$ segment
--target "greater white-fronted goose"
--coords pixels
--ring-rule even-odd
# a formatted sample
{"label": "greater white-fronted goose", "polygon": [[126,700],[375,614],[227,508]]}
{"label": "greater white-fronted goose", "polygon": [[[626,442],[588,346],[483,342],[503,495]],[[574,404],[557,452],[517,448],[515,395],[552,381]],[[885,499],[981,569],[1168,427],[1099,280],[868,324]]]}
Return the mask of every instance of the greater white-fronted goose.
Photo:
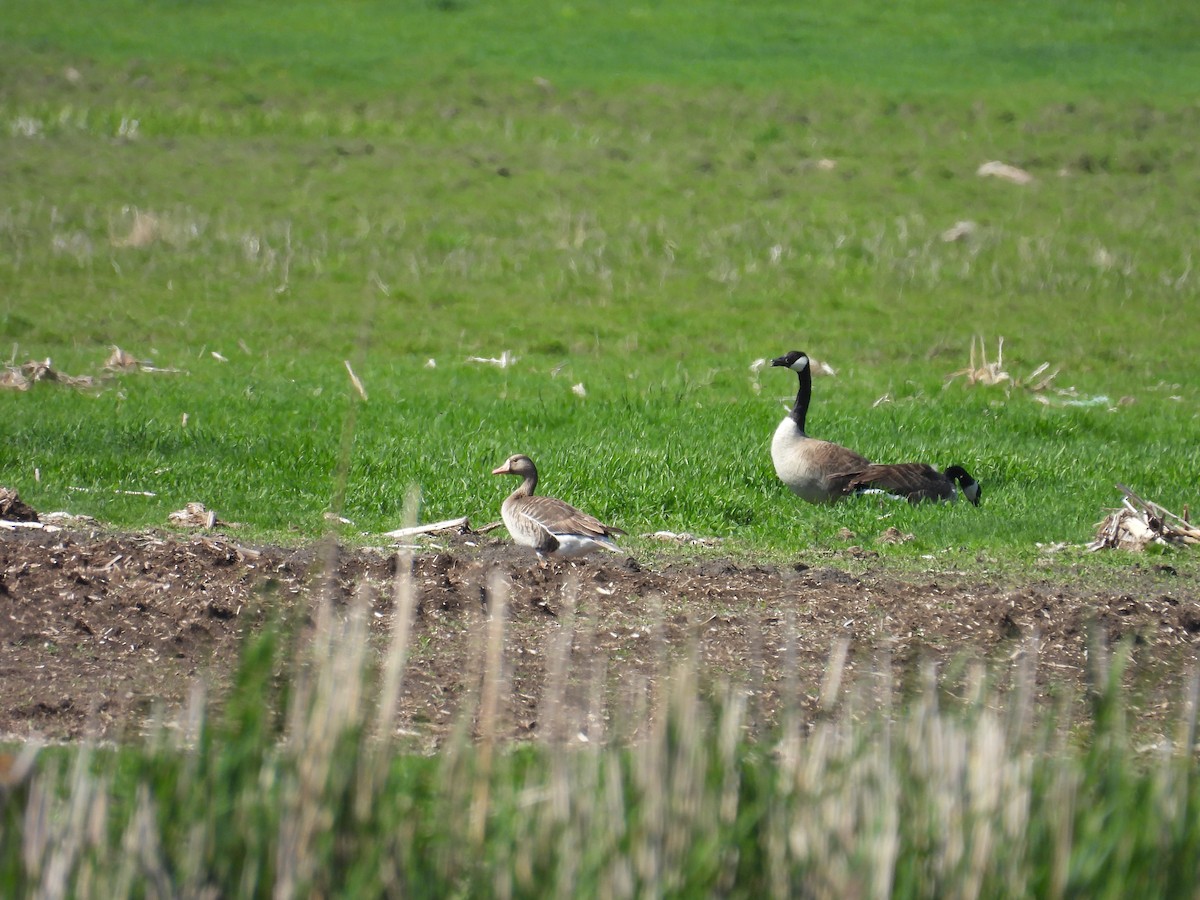
{"label": "greater white-fronted goose", "polygon": [[834,443],[809,437],[804,430],[811,394],[812,376],[809,358],[804,352],[794,350],[773,360],[771,365],[789,368],[798,374],[799,387],[794,406],[775,431],[771,446],[771,453],[777,477],[803,500],[814,503],[833,503],[844,496],[851,473],[862,471],[871,465],[869,460],[849,449]]}
{"label": "greater white-fronted goose", "polygon": [[514,475],[524,478],[521,484],[503,503],[501,509],[502,519],[515,542],[533,548],[541,558],[550,554],[568,556],[599,549],[621,553],[612,537],[617,534],[626,534],[623,530],[606,524],[557,498],[533,495],[539,476],[533,461],[523,453],[510,457],[491,474]]}
{"label": "greater white-fronted goose", "polygon": [[959,491],[974,505],[978,506],[981,498],[981,485],[960,465],[949,466],[944,473],[930,465],[923,463],[903,463],[886,465],[872,465],[858,472],[845,474],[850,478],[845,488],[846,494],[859,494],[878,492],[905,499],[914,504],[928,500],[938,502],[956,502]]}

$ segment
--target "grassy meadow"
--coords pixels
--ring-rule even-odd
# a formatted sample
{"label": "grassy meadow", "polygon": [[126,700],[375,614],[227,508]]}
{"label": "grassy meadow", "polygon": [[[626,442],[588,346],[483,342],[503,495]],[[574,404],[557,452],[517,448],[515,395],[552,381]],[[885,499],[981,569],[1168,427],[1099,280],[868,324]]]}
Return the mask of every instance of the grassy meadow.
{"label": "grassy meadow", "polygon": [[[0,392],[0,481],[40,511],[68,509],[122,529],[166,526],[168,512],[201,500],[247,540],[311,542],[341,513],[347,541],[401,526],[410,486],[420,488],[422,522],[461,515],[489,523],[512,484],[488,473],[510,453],[527,452],[541,465],[544,486],[633,535],[665,529],[724,537],[721,554],[775,560],[867,543],[897,568],[964,567],[984,576],[1023,570],[1051,543],[1074,566],[1120,481],[1176,512],[1197,502],[1200,326],[1196,313],[1200,156],[1200,19],[1186,2],[724,3],[331,2],[7,0],[0,32],[0,342],[11,365],[49,358],[56,372],[101,378],[92,389],[47,382]],[[1116,657],[1095,650],[1087,715],[1033,702],[1034,647],[1016,655],[1013,672],[927,673],[910,691],[889,683],[884,651],[874,676],[843,691],[836,648],[825,685],[783,684],[780,722],[754,722],[753,686],[701,669],[685,647],[644,684],[583,686],[612,732],[585,745],[554,698],[604,666],[568,667],[572,633],[553,643],[538,740],[504,746],[503,589],[466,626],[478,639],[458,734],[431,756],[410,754],[393,716],[410,646],[413,589],[400,565],[387,652],[368,641],[368,605],[339,611],[317,594],[299,644],[286,625],[250,637],[235,685],[218,703],[198,691],[184,719],[124,748],[45,748],[27,777],[21,759],[0,775],[0,892],[7,896],[1192,896],[1200,834],[1194,676],[1150,745],[1131,737]],[[774,479],[767,445],[796,388],[792,374],[755,363],[800,348],[837,369],[816,381],[809,429],[879,460],[964,464],[984,485],[983,507],[804,506]],[[1007,384],[971,385],[962,373],[977,337],[993,359],[1002,336]],[[113,345],[163,371],[102,372]],[[1029,172],[1027,185],[975,174],[993,159]],[[1087,563],[1097,579],[1139,563],[1114,554]],[[915,535],[907,544],[873,544],[890,525]],[[1059,373],[1038,391],[1029,377],[1044,361]],[[798,698],[823,698],[807,721]]]}
{"label": "grassy meadow", "polygon": [[[865,2],[811,10],[658,4],[613,12],[596,5],[306,3],[56,4],[52,12],[17,1],[3,38],[0,78],[0,337],[15,363],[47,358],[64,374],[98,374],[112,344],[178,374],[122,374],[96,393],[45,385],[3,395],[3,479],[38,509],[69,509],[124,528],[164,525],[167,512],[198,499],[261,539],[304,540],[322,531],[331,507],[355,522],[350,534],[395,528],[410,484],[422,489],[422,521],[460,515],[491,522],[508,487],[487,473],[513,451],[539,461],[545,487],[637,533],[662,528],[725,536],[732,551],[784,556],[813,545],[836,547],[842,525],[868,540],[889,523],[917,536],[889,554],[905,559],[949,548],[1019,560],[1039,542],[1084,542],[1121,481],[1172,509],[1194,501],[1198,468],[1194,238],[1200,60],[1194,19],[1175,3],[1023,6],[912,4],[883,13]],[[795,388],[789,374],[750,366],[794,347],[832,364],[838,376],[817,382],[809,429],[881,461],[963,462],[986,486],[982,510],[955,510],[803,507],[774,480],[766,445]],[[1023,392],[953,383],[977,334],[1018,380],[1044,361],[1061,370],[1052,385],[1079,391],[1046,407]],[[1036,180],[1024,186],[974,174],[989,159],[1024,167]],[[977,226],[961,241],[940,237],[960,220]],[[368,393],[358,404],[344,362],[349,361]],[[508,369],[465,360],[515,355]]]}

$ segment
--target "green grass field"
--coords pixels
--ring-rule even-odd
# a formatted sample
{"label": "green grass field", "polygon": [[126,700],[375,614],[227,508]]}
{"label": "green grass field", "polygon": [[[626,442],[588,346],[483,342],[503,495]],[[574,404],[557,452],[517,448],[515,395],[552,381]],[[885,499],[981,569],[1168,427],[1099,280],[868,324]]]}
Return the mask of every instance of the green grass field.
{"label": "green grass field", "polygon": [[[1038,543],[1068,542],[1057,576],[1072,578],[1118,480],[1175,511],[1197,503],[1200,328],[1194,267],[1200,174],[1200,17],[1186,2],[722,3],[322,2],[8,2],[0,29],[0,342],[13,365],[48,357],[59,373],[99,375],[113,344],[168,371],[107,375],[97,390],[46,383],[0,392],[0,480],[41,511],[68,509],[122,529],[166,526],[168,512],[199,499],[252,540],[308,542],[329,528],[327,510],[347,516],[346,540],[400,526],[410,486],[420,487],[422,521],[462,515],[491,522],[511,484],[488,473],[513,451],[538,460],[545,488],[636,534],[661,528],[724,537],[721,554],[774,560],[866,542],[892,524],[916,538],[880,549],[884,565],[1014,573],[1039,557]],[[638,708],[612,710],[639,738],[568,750],[551,739],[518,749],[493,746],[489,692],[501,686],[498,625],[477,621],[480,657],[465,662],[482,694],[463,704],[461,733],[430,758],[407,754],[391,720],[408,634],[380,661],[360,607],[346,621],[320,614],[303,650],[269,628],[248,641],[239,681],[217,707],[199,698],[181,731],[120,750],[44,750],[33,782],[0,785],[0,892],[9,896],[746,895],[1066,897],[1192,895],[1199,842],[1195,678],[1151,748],[1131,740],[1117,682],[1096,653],[1091,712],[1080,722],[1032,703],[1020,670],[1002,696],[983,674],[923,682],[911,695],[870,680],[805,724],[787,702],[773,730],[749,729],[744,695],[682,661]],[[985,485],[983,507],[804,506],[774,479],[767,443],[795,388],[791,373],[752,366],[795,347],[835,366],[837,376],[817,379],[809,429],[881,461],[963,462]],[[975,336],[1021,381],[1045,361],[1060,371],[1046,391],[970,385],[960,376]],[[1025,186],[975,174],[994,159],[1031,173]],[[1097,580],[1138,562],[1114,554],[1084,566]],[[941,236],[964,220],[975,224],[962,241]],[[467,360],[513,354],[506,369]]]}
{"label": "green grass field", "polygon": [[[1084,542],[1121,481],[1174,510],[1195,500],[1198,334],[1192,269],[1200,71],[1196,18],[1178,4],[1024,4],[1019,7],[849,4],[801,12],[781,3],[738,12],[724,6],[558,7],[466,3],[269,5],[254,3],[60,4],[53,14],[17,3],[1,47],[0,333],[17,363],[48,356],[65,373],[97,372],[112,344],[183,374],[120,376],[96,396],[46,385],[3,396],[3,478],[37,508],[89,513],[122,528],[162,525],[169,511],[197,499],[268,540],[311,538],[336,500],[343,435],[354,400],[344,361],[350,360],[370,396],[355,417],[343,512],[361,532],[395,528],[409,484],[421,487],[425,520],[465,514],[493,521],[506,487],[487,473],[512,451],[540,461],[546,488],[638,532],[664,528],[722,535],[736,552],[779,554],[830,544],[843,524],[866,538],[889,523],[918,535],[899,557],[950,547],[1020,559],[1037,542]],[[818,384],[809,429],[882,461],[964,462],[986,485],[982,510],[922,510],[803,507],[774,480],[766,445],[794,385],[778,370],[752,378],[750,364],[798,347],[839,370]],[[966,364],[972,336],[1006,340],[1006,366],[1018,379],[1047,361],[1095,407],[1046,408],[1022,393],[943,382]],[[1036,179],[1025,187],[974,174],[993,158],[1026,168]],[[505,371],[464,361],[508,351],[519,360]],[[939,235],[963,219],[979,226],[965,241],[945,242]]]}

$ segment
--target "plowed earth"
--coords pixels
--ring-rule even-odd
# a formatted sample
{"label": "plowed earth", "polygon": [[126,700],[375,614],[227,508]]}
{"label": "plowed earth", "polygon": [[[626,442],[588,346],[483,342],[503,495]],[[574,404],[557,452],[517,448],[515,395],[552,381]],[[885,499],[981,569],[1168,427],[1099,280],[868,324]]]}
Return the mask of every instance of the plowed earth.
{"label": "plowed earth", "polygon": [[[904,685],[931,659],[953,674],[964,659],[990,661],[1002,686],[1013,673],[1012,660],[1035,647],[1036,689],[1041,697],[1085,694],[1095,624],[1107,645],[1132,637],[1132,659],[1126,677],[1139,723],[1153,730],[1177,702],[1200,647],[1200,593],[1195,578],[1148,559],[1133,563],[1116,589],[1048,583],[988,584],[958,576],[900,578],[873,573],[871,560],[817,556],[784,567],[663,556],[639,561],[609,555],[538,565],[537,560],[501,537],[469,534],[438,537],[415,553],[412,570],[417,604],[398,722],[418,746],[435,746],[476,695],[491,579],[506,581],[504,724],[516,737],[544,732],[547,660],[567,628],[572,636],[561,722],[582,738],[631,722],[664,666],[694,648],[706,684],[740,684],[750,692],[751,721],[771,721],[784,690],[796,690],[801,707],[815,707],[834,646],[849,642],[842,688],[891,672],[892,683]],[[180,714],[197,679],[219,697],[237,666],[242,637],[286,609],[311,623],[319,597],[331,597],[337,611],[367,601],[375,649],[383,657],[392,621],[396,552],[320,544],[301,549],[243,545],[225,534],[122,534],[76,530],[53,533],[19,531],[0,534],[0,739],[134,738],[156,720],[169,722]]]}

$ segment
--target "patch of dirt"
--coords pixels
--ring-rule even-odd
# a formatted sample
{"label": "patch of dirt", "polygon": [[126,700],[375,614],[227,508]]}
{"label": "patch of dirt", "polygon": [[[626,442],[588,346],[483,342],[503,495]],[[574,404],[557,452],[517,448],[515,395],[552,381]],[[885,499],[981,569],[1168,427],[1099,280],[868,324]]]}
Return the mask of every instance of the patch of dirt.
{"label": "patch of dirt", "polygon": [[[606,555],[539,566],[533,556],[499,538],[472,534],[441,537],[414,557],[413,576],[418,603],[399,718],[400,728],[421,744],[432,745],[448,732],[479,683],[490,578],[508,583],[505,728],[518,737],[544,730],[548,661],[567,632],[571,645],[562,703],[573,711],[555,721],[582,737],[636,718],[664,666],[694,649],[708,684],[739,683],[750,692],[752,721],[770,721],[790,684],[804,709],[815,710],[832,648],[843,638],[850,642],[844,685],[889,664],[898,683],[908,683],[920,662],[931,659],[950,665],[965,658],[997,661],[1000,674],[1037,637],[1037,691],[1047,699],[1064,686],[1084,694],[1093,625],[1101,625],[1109,645],[1128,637],[1134,641],[1128,679],[1141,723],[1153,728],[1177,703],[1200,646],[1200,596],[1195,579],[1164,566],[1133,571],[1119,588],[1099,590],[1041,582],[999,586],[953,577],[907,580],[884,574],[852,574],[830,565],[761,566],[724,561],[636,560]],[[324,592],[344,608],[365,586],[380,655],[386,647],[393,611],[394,552],[319,544],[300,549],[248,546],[222,535],[76,533],[13,532],[0,538],[0,738],[128,738],[144,731],[156,715],[169,720],[181,711],[197,678],[220,691],[236,667],[242,637],[284,608],[309,609]]]}

